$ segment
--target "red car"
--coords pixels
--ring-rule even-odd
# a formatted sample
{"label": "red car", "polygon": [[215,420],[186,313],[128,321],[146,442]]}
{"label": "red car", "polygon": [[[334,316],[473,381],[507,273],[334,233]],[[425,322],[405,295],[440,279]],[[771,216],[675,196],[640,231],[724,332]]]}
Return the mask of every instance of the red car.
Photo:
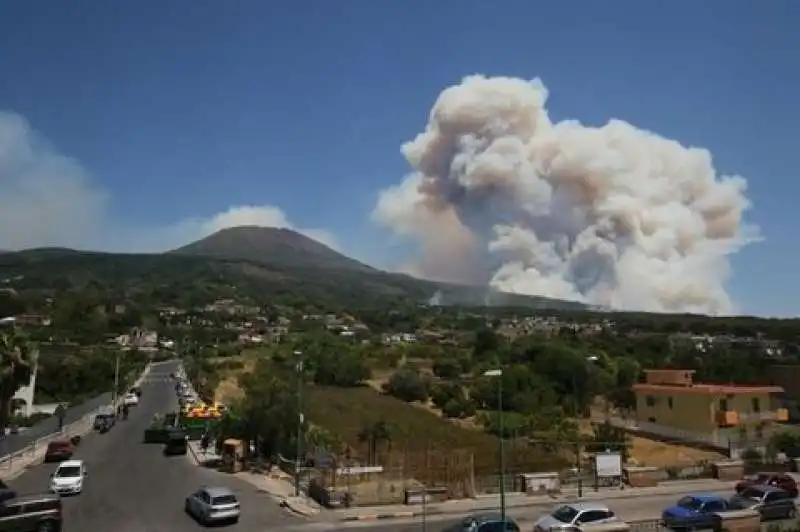
{"label": "red car", "polygon": [[783,473],[761,472],[754,475],[747,476],[740,482],[736,486],[736,493],[739,494],[747,488],[756,485],[766,485],[779,488],[790,493],[792,497],[798,497],[798,486],[796,482],[790,475]]}
{"label": "red car", "polygon": [[63,440],[49,442],[48,444],[44,459],[45,463],[54,462],[58,462],[71,459],[74,453],[75,448],[72,442]]}

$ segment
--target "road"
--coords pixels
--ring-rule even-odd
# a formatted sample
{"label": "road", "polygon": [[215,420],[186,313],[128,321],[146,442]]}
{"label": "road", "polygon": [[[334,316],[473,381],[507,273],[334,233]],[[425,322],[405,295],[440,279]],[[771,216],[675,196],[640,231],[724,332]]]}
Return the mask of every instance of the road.
{"label": "road", "polygon": [[[204,529],[183,512],[184,497],[203,485],[228,486],[236,492],[242,504],[242,514],[239,523],[224,529],[234,531],[265,532],[282,530],[301,521],[288,513],[252,485],[221,473],[194,465],[186,456],[166,457],[162,455],[162,445],[142,444],[143,432],[155,414],[177,409],[177,403],[169,376],[177,367],[177,361],[154,366],[142,388],[143,393],[140,405],[132,409],[127,421],[120,421],[107,434],[89,434],[80,445],[75,457],[85,460],[89,474],[82,494],[64,499],[65,529],[83,532],[104,532],[108,530],[119,532],[190,532]],[[39,465],[10,483],[20,494],[46,491],[49,486],[49,476],[55,469],[55,465]]]}

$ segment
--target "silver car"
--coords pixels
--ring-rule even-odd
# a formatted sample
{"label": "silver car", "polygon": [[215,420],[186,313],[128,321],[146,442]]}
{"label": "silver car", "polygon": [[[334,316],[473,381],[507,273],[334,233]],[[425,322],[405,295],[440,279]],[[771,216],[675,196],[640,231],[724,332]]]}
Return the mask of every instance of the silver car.
{"label": "silver car", "polygon": [[534,532],[549,532],[552,530],[572,530],[587,525],[610,524],[619,522],[619,520],[609,508],[603,504],[591,503],[576,503],[562,506],[550,513],[538,519],[535,524]]}
{"label": "silver car", "polygon": [[185,511],[204,525],[226,522],[237,523],[240,515],[240,504],[232,490],[226,487],[203,487],[187,497],[185,503]]}

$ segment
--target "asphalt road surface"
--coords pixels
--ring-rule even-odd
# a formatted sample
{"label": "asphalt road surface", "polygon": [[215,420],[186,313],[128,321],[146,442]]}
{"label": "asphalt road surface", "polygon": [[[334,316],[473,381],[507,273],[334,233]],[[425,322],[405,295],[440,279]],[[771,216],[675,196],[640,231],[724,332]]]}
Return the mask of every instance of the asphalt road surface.
{"label": "asphalt road surface", "polygon": [[[448,521],[430,522],[424,528],[421,520],[413,523],[380,525],[375,524],[353,527],[322,528],[321,526],[309,525],[303,528],[297,527],[288,527],[285,532],[321,532],[347,530],[355,532],[450,532],[450,526],[460,523],[460,518]],[[786,532],[796,531],[796,521],[775,521],[773,522],[762,523],[762,532],[767,532],[772,525],[776,525]],[[649,526],[637,529],[634,525],[631,532],[673,532],[665,528],[653,528]],[[527,522],[519,522],[521,531],[528,532],[533,530],[533,523]]]}
{"label": "asphalt road surface", "polygon": [[[173,387],[167,376],[177,368],[177,361],[156,365],[142,386],[143,394],[139,406],[131,409],[128,420],[120,420],[107,434],[91,434],[84,438],[74,457],[85,461],[88,473],[82,494],[64,498],[64,527],[66,531],[87,532],[184,532],[202,530],[201,526],[184,513],[184,498],[203,485],[227,486],[234,490],[241,502],[242,514],[238,524],[229,526],[224,530],[258,532],[283,530],[301,521],[280,508],[274,501],[251,485],[222,473],[196,466],[184,456],[164,457],[162,445],[142,444],[143,432],[154,415],[176,409],[177,405]],[[44,464],[31,469],[10,483],[20,494],[48,491],[50,476],[56,465]]]}

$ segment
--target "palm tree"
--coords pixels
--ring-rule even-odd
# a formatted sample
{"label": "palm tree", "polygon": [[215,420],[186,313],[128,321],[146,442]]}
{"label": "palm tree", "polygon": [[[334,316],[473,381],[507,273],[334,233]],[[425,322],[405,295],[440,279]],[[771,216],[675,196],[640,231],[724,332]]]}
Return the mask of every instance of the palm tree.
{"label": "palm tree", "polygon": [[358,435],[358,441],[368,444],[368,454],[369,462],[372,466],[377,460],[377,450],[380,444],[385,443],[391,446],[392,435],[389,424],[385,421],[381,420],[368,425],[362,428]]}
{"label": "palm tree", "polygon": [[14,395],[20,388],[28,384],[35,369],[36,361],[36,351],[22,334],[14,331],[0,333],[0,434],[3,434],[10,420],[12,399]]}

